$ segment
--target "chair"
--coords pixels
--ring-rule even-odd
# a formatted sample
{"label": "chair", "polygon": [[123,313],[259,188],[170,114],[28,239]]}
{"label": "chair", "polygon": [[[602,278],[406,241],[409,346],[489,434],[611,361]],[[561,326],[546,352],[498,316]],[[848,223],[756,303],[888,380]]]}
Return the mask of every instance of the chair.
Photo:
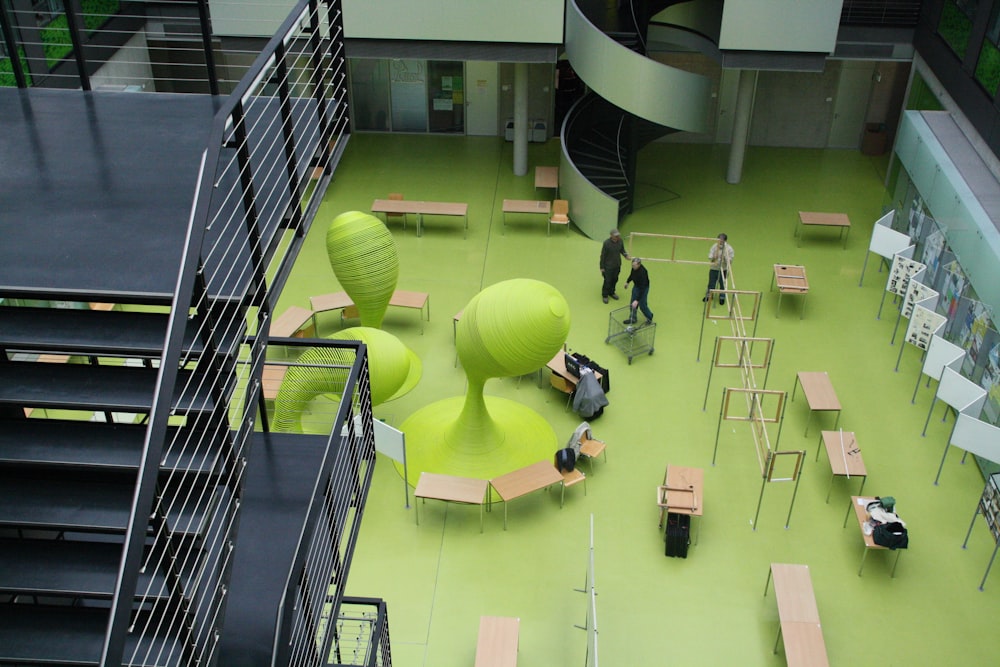
{"label": "chair", "polygon": [[[390,216],[396,218],[401,219],[403,226],[404,232],[406,228],[406,213],[390,213],[386,212],[386,220],[388,223]],[[390,193],[387,198],[392,201],[403,201],[404,197],[402,193]]]}
{"label": "chair", "polygon": [[604,441],[588,438],[582,438],[580,441],[580,457],[587,459],[590,466],[591,472],[593,472],[593,459],[603,454],[606,463],[606,445]]}
{"label": "chair", "polygon": [[575,385],[561,376],[555,373],[550,373],[550,381],[552,388],[564,393],[567,395],[567,399],[565,409],[568,409],[575,389]]}
{"label": "chair", "polygon": [[565,493],[565,489],[578,483],[583,482],[585,495],[587,494],[586,487],[586,477],[584,473],[577,468],[571,471],[560,471],[563,478],[561,486],[560,508],[563,507]]}
{"label": "chair", "polygon": [[559,199],[553,201],[552,206],[552,212],[547,225],[547,235],[550,235],[551,224],[567,225],[567,229],[570,221],[568,215],[569,205],[567,200]]}

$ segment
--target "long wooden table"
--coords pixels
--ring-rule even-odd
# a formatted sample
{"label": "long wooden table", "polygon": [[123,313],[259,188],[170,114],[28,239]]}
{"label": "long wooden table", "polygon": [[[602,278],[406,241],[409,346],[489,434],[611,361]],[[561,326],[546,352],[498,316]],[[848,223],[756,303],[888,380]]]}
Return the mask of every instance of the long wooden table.
{"label": "long wooden table", "polygon": [[536,190],[540,188],[549,188],[554,190],[557,198],[558,197],[559,179],[558,174],[560,169],[555,166],[536,166],[535,171],[534,183]]}
{"label": "long wooden table", "polygon": [[[341,310],[341,316],[357,316],[355,304],[345,291],[344,291],[310,297],[310,304],[313,309],[313,322],[315,327],[315,315],[319,313],[334,310]],[[429,293],[401,290],[394,290],[388,305],[420,310],[421,334],[424,330],[424,322],[426,310],[426,321],[429,322],[430,314]]]}
{"label": "long wooden table", "polygon": [[799,211],[798,216],[799,220],[795,230],[795,234],[798,238],[798,243],[800,246],[802,234],[799,227],[835,227],[842,238],[845,250],[851,225],[850,219],[846,214],[840,213],[806,212]]}
{"label": "long wooden table", "polygon": [[546,222],[551,212],[551,201],[526,200],[504,199],[502,207],[503,217],[503,234],[505,232],[508,213],[544,214]]}
{"label": "long wooden table", "polygon": [[787,664],[791,667],[828,667],[829,663],[808,565],[771,563],[764,594],[766,597],[769,583],[773,581],[779,616],[779,629],[774,649],[777,654],[778,642],[783,638]]}
{"label": "long wooden table", "polygon": [[519,638],[519,618],[513,617],[481,616],[480,622],[475,662],[475,667],[516,667]]}
{"label": "long wooden table", "polygon": [[563,479],[561,474],[550,461],[543,460],[490,480],[491,486],[504,503],[504,529],[507,530],[507,504],[512,500],[552,485],[562,483]]}
{"label": "long wooden table", "polygon": [[468,227],[468,204],[461,202],[441,202],[406,200],[375,199],[370,210],[374,213],[412,215],[417,216],[417,237],[422,236],[423,216],[428,215],[459,217],[464,219],[465,236],[467,237]]}
{"label": "long wooden table", "polygon": [[827,372],[799,372],[796,376],[791,399],[794,402],[797,388],[801,385],[807,401],[810,411],[807,421],[804,435],[808,435],[809,425],[814,412],[838,412],[834,426],[835,430],[841,414],[841,405],[828,376]]}
{"label": "long wooden table", "polygon": [[[864,525],[868,518],[867,505],[875,500],[875,498],[864,497],[860,496],[852,496],[850,500],[851,505],[846,513],[844,523],[845,528],[853,507],[859,530],[864,543],[864,548],[862,557],[857,576],[861,576],[867,555],[870,550],[889,550],[888,548],[875,543],[872,533],[866,534],[864,530]],[[889,576],[893,578],[902,549],[896,549],[896,556]]]}
{"label": "long wooden table", "polygon": [[780,316],[781,299],[783,294],[795,294],[803,296],[800,319],[804,318],[805,306],[805,298],[809,290],[809,286],[805,266],[775,264],[772,280],[771,290],[773,291],[776,285],[778,292],[778,301],[776,313],[776,318]]}
{"label": "long wooden table", "polygon": [[[483,508],[486,503],[489,484],[487,480],[469,478],[426,472],[421,472],[414,494],[414,498],[420,498],[423,502],[427,499],[480,506],[480,526],[483,533]],[[419,503],[415,503],[416,522],[419,526]]]}
{"label": "long wooden table", "polygon": [[[820,443],[825,447],[831,468],[831,481],[826,500],[828,504],[834,478],[838,476],[844,477],[848,480],[852,477],[861,478],[861,484],[858,491],[859,496],[863,491],[867,475],[861,452],[854,432],[836,431],[824,431],[820,434]],[[817,449],[816,460],[818,460],[820,446]]]}

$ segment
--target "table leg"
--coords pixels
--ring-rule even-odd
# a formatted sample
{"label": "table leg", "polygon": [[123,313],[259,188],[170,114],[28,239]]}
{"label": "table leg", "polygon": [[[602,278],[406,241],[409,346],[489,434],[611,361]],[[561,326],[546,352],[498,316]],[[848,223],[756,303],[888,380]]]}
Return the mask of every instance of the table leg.
{"label": "table leg", "polygon": [[844,239],[844,249],[846,249],[847,245],[847,240],[849,235],[850,229],[850,227],[845,227],[844,230],[845,230]]}
{"label": "table leg", "polygon": [[839,409],[837,412],[837,416],[835,420],[834,429],[832,430],[836,430],[839,423],[839,420],[841,415],[841,411]]}
{"label": "table leg", "polygon": [[795,400],[796,391],[799,384],[799,378],[798,374],[796,374],[795,381],[793,385],[793,390],[791,398],[791,402]]}
{"label": "table leg", "polygon": [[768,575],[766,581],[764,593],[764,597],[766,597],[771,579],[772,575],[772,572],[770,568],[768,570]]}
{"label": "table leg", "polygon": [[830,484],[828,489],[828,493],[826,498],[826,502],[828,505],[829,501],[829,498],[832,492],[832,487],[834,479],[836,475],[832,473]]}
{"label": "table leg", "polygon": [[417,236],[420,237],[422,236],[422,213],[417,213]]}
{"label": "table leg", "polygon": [[863,567],[864,565],[865,559],[869,550],[866,545],[863,549],[863,555],[859,569],[858,574],[859,578],[862,574]]}
{"label": "table leg", "polygon": [[777,305],[776,318],[780,318],[780,311],[782,295],[780,288],[779,289],[778,303]]}
{"label": "table leg", "polygon": [[779,626],[773,651],[774,654],[777,654],[778,650],[778,645],[781,639],[782,634],[781,629],[780,620],[779,622]]}
{"label": "table leg", "polygon": [[823,440],[822,431],[819,438],[819,442],[818,442],[816,455],[814,461],[818,461],[819,454],[822,446]]}
{"label": "table leg", "polygon": [[893,578],[896,570],[896,566],[898,565],[898,561],[901,554],[902,549],[896,549],[896,559],[895,559],[893,567],[891,571],[890,577]]}
{"label": "table leg", "polygon": [[415,502],[414,504],[416,523],[416,525],[419,525],[419,507],[420,503],[425,501],[422,499],[420,499],[420,502]]}
{"label": "table leg", "polygon": [[808,414],[806,426],[804,434],[804,437],[808,435],[808,431],[810,424],[814,411],[810,409]]}
{"label": "table leg", "polygon": [[802,294],[802,308],[800,312],[800,320],[804,319],[804,315],[806,307],[806,304],[807,294]]}
{"label": "table leg", "polygon": [[862,496],[863,494],[863,489],[865,485],[867,477],[865,476],[861,476],[861,484],[858,492],[858,496]]}
{"label": "table leg", "polygon": [[848,507],[843,524],[843,527],[846,527],[848,519],[853,509],[853,500],[851,500]]}

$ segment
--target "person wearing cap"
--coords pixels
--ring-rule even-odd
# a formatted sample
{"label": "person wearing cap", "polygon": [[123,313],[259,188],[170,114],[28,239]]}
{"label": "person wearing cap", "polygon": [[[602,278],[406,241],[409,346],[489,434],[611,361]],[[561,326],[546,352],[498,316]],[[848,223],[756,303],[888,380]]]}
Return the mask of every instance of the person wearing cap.
{"label": "person wearing cap", "polygon": [[618,229],[610,229],[609,238],[603,242],[600,257],[600,270],[603,276],[602,299],[605,304],[609,302],[609,298],[617,300],[620,298],[615,291],[621,268],[621,258],[629,258]]}
{"label": "person wearing cap", "polygon": [[[710,268],[708,286],[702,301],[707,302],[711,299],[711,289],[726,289],[726,277],[734,256],[734,250],[727,242],[727,234],[720,233],[715,244],[711,248],[708,255],[710,262]],[[719,294],[719,305],[725,304],[725,294]]]}
{"label": "person wearing cap", "polygon": [[640,310],[646,318],[646,324],[650,324],[653,319],[653,314],[648,306],[647,301],[650,283],[647,269],[643,266],[640,258],[632,258],[632,270],[625,283],[626,289],[631,282],[633,285],[631,299],[631,316],[623,322],[631,325],[637,322],[636,310]]}

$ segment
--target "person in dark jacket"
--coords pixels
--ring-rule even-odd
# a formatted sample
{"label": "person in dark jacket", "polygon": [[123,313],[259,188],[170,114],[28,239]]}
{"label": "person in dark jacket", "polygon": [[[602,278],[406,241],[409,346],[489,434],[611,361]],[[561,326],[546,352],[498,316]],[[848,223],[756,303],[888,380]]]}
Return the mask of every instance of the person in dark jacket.
{"label": "person in dark jacket", "polygon": [[625,283],[625,287],[628,288],[629,282],[633,284],[631,299],[631,304],[632,312],[630,318],[623,321],[627,324],[632,324],[636,323],[636,309],[640,310],[646,318],[646,324],[651,323],[653,319],[653,315],[648,306],[647,301],[650,284],[647,269],[643,266],[640,258],[632,258],[632,270]]}
{"label": "person in dark jacket", "polygon": [[603,243],[600,256],[600,270],[603,276],[602,299],[605,304],[609,302],[609,297],[616,300],[620,299],[615,290],[620,273],[622,257],[629,258],[618,229],[611,229],[609,236]]}

